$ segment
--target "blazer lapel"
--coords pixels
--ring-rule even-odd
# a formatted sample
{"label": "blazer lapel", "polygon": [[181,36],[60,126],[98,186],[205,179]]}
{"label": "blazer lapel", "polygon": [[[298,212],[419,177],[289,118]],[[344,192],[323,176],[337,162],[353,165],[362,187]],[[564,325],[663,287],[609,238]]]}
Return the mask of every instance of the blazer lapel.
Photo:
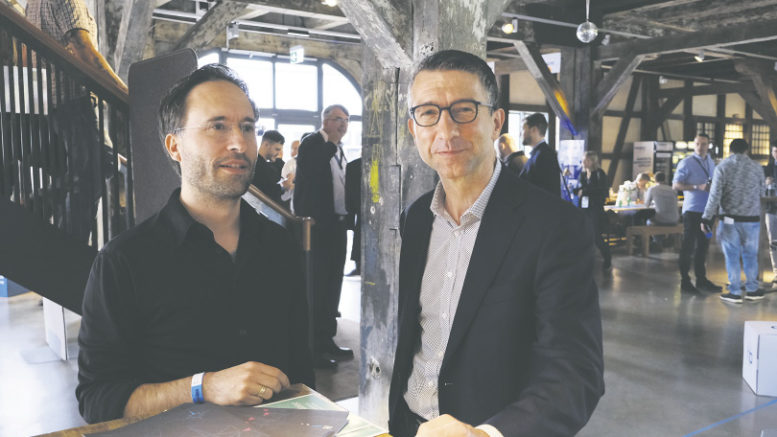
{"label": "blazer lapel", "polygon": [[465,278],[443,361],[442,369],[460,344],[479,309],[481,302],[503,261],[505,253],[513,242],[513,237],[523,221],[524,217],[519,208],[526,195],[526,184],[519,181],[503,168],[487,206],[479,229]]}

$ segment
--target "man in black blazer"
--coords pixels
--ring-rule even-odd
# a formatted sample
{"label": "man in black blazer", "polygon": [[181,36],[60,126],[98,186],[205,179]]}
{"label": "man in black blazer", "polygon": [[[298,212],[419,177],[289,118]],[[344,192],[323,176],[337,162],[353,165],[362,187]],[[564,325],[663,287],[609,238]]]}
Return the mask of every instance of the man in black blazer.
{"label": "man in black blazer", "polygon": [[347,109],[341,105],[331,105],[322,111],[322,129],[303,138],[298,153],[294,198],[295,215],[312,217],[315,221],[312,236],[314,299],[313,305],[315,330],[314,347],[314,364],[320,368],[336,368],[336,359],[353,359],[353,350],[337,346],[333,339],[337,329],[337,316],[343,277],[347,240],[347,213],[345,203],[345,169],[347,164],[340,141],[347,132],[349,117]]}
{"label": "man in black blazer", "polygon": [[544,116],[539,113],[534,113],[525,119],[523,127],[523,145],[532,147],[529,158],[521,171],[520,176],[535,185],[559,197],[561,196],[561,187],[560,170],[556,151],[548,144],[544,140],[548,125]]}
{"label": "man in black blazer", "polygon": [[492,142],[498,137],[505,117],[503,109],[496,109],[498,91],[494,74],[483,60],[466,52],[448,50],[435,53],[420,63],[411,83],[409,100],[411,117],[407,124],[422,158],[441,178],[435,190],[416,200],[403,214],[401,222],[402,242],[399,272],[398,339],[389,400],[389,432],[396,437],[444,435],[449,436],[572,436],[587,422],[603,392],[603,370],[601,324],[597,289],[592,277],[593,243],[588,223],[576,208],[517,177],[498,162]]}
{"label": "man in black blazer", "polygon": [[258,156],[252,183],[254,185],[278,204],[283,205],[282,194],[282,188],[279,183],[281,178],[280,171],[274,163],[275,159],[281,152],[285,139],[280,132],[273,130],[268,130],[263,134],[258,152]]}

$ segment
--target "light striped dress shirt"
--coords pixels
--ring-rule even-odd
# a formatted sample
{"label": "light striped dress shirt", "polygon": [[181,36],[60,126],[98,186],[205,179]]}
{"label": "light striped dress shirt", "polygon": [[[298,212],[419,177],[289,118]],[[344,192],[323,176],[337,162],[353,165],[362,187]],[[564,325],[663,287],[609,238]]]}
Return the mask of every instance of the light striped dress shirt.
{"label": "light striped dress shirt", "polygon": [[439,416],[438,384],[441,366],[466,274],[483,215],[501,170],[500,162],[496,161],[491,179],[475,202],[462,216],[459,225],[453,220],[444,207],[445,193],[441,183],[437,184],[430,207],[434,217],[425,269],[421,284],[420,305],[421,345],[413,360],[413,368],[404,397],[410,409],[418,415],[430,420]]}

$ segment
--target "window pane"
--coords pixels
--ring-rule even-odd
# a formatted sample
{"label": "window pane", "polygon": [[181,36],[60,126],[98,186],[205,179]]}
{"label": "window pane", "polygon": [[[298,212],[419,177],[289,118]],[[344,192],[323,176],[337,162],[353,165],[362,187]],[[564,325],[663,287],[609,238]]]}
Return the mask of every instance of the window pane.
{"label": "window pane", "polygon": [[362,121],[351,121],[348,126],[348,130],[343,140],[342,138],[344,155],[349,162],[361,156],[362,148]]}
{"label": "window pane", "polygon": [[260,108],[273,108],[272,100],[273,98],[272,91],[272,62],[254,59],[229,57],[226,65],[235,70],[239,77],[247,83],[250,96]]}
{"label": "window pane", "polygon": [[323,64],[323,107],[325,108],[332,104],[340,104],[346,107],[351,115],[362,115],[362,100],[360,95],[354,86],[344,75],[334,68],[326,64]]}
{"label": "window pane", "polygon": [[276,65],[276,83],[277,97],[276,104],[278,109],[297,109],[314,111],[318,111],[317,100],[317,67],[313,65],[291,64],[277,62]]}
{"label": "window pane", "polygon": [[219,62],[219,53],[217,52],[211,52],[207,54],[206,54],[198,59],[198,67],[201,67],[210,64]]}
{"label": "window pane", "polygon": [[283,148],[283,158],[286,162],[291,156],[291,145],[294,140],[301,140],[302,135],[306,133],[313,132],[317,129],[312,125],[290,124],[278,124],[278,131],[284,136],[285,140]]}

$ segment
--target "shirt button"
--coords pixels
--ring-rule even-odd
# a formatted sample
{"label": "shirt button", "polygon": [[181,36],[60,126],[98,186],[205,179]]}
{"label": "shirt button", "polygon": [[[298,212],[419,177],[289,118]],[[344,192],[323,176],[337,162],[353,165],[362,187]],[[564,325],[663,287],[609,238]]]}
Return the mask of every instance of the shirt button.
{"label": "shirt button", "polygon": [[447,320],[448,316],[448,314],[446,313],[442,313],[441,315],[442,319]]}
{"label": "shirt button", "polygon": [[447,273],[446,271],[446,275],[448,278],[452,278],[453,274],[453,272],[452,271],[448,271]]}
{"label": "shirt button", "polygon": [[432,381],[428,381],[427,383],[427,387],[434,387],[434,382]]}
{"label": "shirt button", "polygon": [[438,357],[439,358],[443,358],[444,356],[444,352],[440,351],[440,353],[439,351],[437,355]]}

